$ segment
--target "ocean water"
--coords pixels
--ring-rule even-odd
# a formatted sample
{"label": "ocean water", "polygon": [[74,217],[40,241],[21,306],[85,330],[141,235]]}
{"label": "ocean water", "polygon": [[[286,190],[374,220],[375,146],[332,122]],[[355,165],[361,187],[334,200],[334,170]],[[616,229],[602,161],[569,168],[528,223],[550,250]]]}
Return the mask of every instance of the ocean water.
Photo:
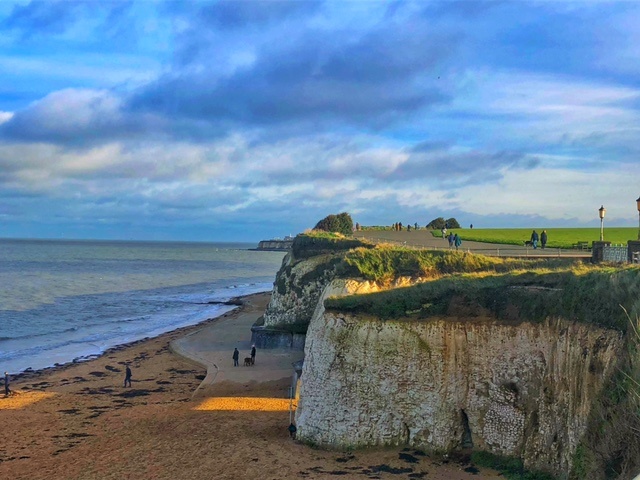
{"label": "ocean water", "polygon": [[24,240],[0,239],[0,371],[19,372],[29,368],[37,369],[95,356],[111,347],[197,323],[232,310],[233,306],[207,303],[226,301],[234,297],[259,292],[270,291],[284,254],[280,252],[251,251],[255,244],[229,243],[198,243]]}

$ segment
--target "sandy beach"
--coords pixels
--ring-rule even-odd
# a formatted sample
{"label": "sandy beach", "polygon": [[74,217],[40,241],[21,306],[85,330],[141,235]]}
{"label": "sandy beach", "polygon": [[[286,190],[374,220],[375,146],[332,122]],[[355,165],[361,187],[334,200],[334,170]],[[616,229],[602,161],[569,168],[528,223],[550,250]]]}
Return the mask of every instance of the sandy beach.
{"label": "sandy beach", "polygon": [[[286,432],[290,417],[288,394],[292,371],[291,363],[302,358],[302,352],[258,350],[255,367],[234,367],[231,358],[234,345],[239,347],[242,361],[250,349],[250,326],[262,314],[269,298],[268,293],[243,297],[243,306],[216,319],[110,350],[97,359],[14,376],[11,387],[17,393],[9,398],[0,397],[0,478],[25,479],[236,479],[249,478],[272,479],[294,478],[317,479],[337,477],[348,479],[380,478],[385,479],[417,478],[461,480],[499,478],[495,472],[477,469],[461,458],[430,457],[414,449],[390,448],[351,452],[318,450],[293,441]],[[123,388],[124,370],[127,363],[131,365],[133,380],[131,388]]]}

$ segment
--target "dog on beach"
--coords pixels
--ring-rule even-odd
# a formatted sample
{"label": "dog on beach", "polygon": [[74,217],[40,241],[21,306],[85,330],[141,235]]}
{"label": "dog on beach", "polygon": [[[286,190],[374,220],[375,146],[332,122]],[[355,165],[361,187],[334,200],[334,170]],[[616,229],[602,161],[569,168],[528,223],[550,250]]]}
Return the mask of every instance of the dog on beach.
{"label": "dog on beach", "polygon": [[250,366],[252,365],[252,361],[251,357],[247,357],[245,358],[244,359],[244,366]]}

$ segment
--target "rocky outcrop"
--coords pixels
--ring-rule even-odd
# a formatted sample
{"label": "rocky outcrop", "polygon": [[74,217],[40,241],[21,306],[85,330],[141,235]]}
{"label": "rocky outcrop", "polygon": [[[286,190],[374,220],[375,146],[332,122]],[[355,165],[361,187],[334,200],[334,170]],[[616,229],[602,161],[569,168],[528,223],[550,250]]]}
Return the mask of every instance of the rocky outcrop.
{"label": "rocky outcrop", "polygon": [[399,277],[390,283],[384,284],[358,279],[344,279],[336,278],[343,255],[321,255],[301,260],[295,260],[290,252],[285,257],[276,278],[269,304],[259,324],[252,327],[252,342],[260,348],[283,348],[304,349],[307,329],[317,307],[322,304],[321,297],[373,293],[385,290],[413,285],[425,280],[420,278]]}
{"label": "rocky outcrop", "polygon": [[292,254],[288,253],[283,260],[282,266],[277,274],[269,304],[264,314],[264,327],[269,328],[297,327],[306,330],[322,292],[327,285],[335,276],[335,267],[337,262],[330,255],[316,256],[303,260],[295,261]]}
{"label": "rocky outcrop", "polygon": [[260,241],[256,250],[278,251],[290,250],[292,246],[293,242],[293,238],[289,239],[281,240],[278,239],[272,240],[266,240]]}
{"label": "rocky outcrop", "polygon": [[263,317],[263,327],[280,329],[289,327],[298,332],[305,331],[310,322],[319,303],[321,297],[371,293],[413,285],[425,280],[420,278],[399,277],[392,282],[384,285],[379,283],[358,279],[336,279],[338,267],[343,257],[342,255],[322,255],[296,261],[290,252],[283,260],[282,266],[276,276],[271,298]]}
{"label": "rocky outcrop", "polygon": [[[389,321],[325,310],[319,301],[307,335],[300,399],[296,415],[299,439],[313,444],[342,448],[382,445],[406,445],[440,451],[463,446],[521,458],[527,467],[565,475],[570,471],[574,452],[587,427],[591,405],[614,370],[623,343],[620,332],[550,317],[539,323],[508,323],[489,318],[468,319],[455,317]],[[373,288],[363,282],[340,280],[328,285],[322,297]]]}

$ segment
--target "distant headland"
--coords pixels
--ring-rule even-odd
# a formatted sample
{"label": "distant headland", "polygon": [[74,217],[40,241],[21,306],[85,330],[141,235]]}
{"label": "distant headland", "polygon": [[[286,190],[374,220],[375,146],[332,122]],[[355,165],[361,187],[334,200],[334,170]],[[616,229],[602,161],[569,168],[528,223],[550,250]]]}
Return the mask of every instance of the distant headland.
{"label": "distant headland", "polygon": [[277,239],[264,240],[260,241],[256,250],[265,251],[286,251],[291,249],[295,236],[288,235],[283,239],[275,238]]}

